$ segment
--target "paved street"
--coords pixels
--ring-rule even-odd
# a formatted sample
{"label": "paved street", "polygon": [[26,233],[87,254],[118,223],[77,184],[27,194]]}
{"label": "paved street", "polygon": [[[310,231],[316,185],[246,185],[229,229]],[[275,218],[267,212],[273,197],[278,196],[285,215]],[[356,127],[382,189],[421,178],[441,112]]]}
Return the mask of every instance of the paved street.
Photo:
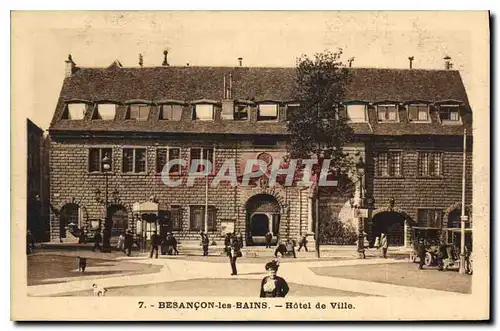
{"label": "paved street", "polygon": [[[261,280],[266,274],[263,266],[270,258],[241,258],[238,262],[238,276],[231,276],[229,264],[226,257],[201,257],[171,256],[162,256],[158,259],[151,259],[147,256],[126,257],[119,253],[106,254],[86,252],[91,259],[85,277],[77,272],[76,256],[83,253],[75,252],[45,252],[29,256],[29,275],[37,274],[47,276],[44,281],[42,276],[34,277],[30,282],[28,293],[34,296],[48,296],[89,295],[93,282],[108,289],[108,295],[113,296],[156,295],[185,296],[241,296],[254,297],[258,295]],[[462,295],[470,290],[470,276],[462,276],[453,272],[441,273],[434,270],[418,271],[418,266],[403,259],[383,259],[372,257],[364,260],[327,258],[319,260],[307,258],[283,259],[278,274],[286,279],[291,288],[289,297],[326,295],[330,296],[381,296],[436,295],[445,296]],[[447,280],[454,285],[443,288],[438,284],[446,284]],[[45,269],[63,270],[65,272],[47,271]]]}

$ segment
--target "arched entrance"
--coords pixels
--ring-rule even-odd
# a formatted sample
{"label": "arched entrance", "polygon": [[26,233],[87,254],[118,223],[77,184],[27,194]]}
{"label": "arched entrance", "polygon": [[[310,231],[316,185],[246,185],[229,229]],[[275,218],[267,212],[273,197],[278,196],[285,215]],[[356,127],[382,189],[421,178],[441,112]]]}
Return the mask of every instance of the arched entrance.
{"label": "arched entrance", "polygon": [[265,244],[265,236],[268,231],[273,232],[273,242],[276,242],[280,227],[280,206],[276,198],[269,194],[258,194],[251,197],[247,202],[245,206],[246,208],[246,215],[247,245],[260,245]]}
{"label": "arched entrance", "polygon": [[72,223],[73,224],[78,225],[79,211],[79,207],[77,204],[73,203],[67,203],[61,208],[60,213],[59,222],[60,234],[60,238],[62,239],[67,237],[66,233],[68,225]]}
{"label": "arched entrance", "polygon": [[372,221],[372,227],[371,231],[372,237],[372,245],[376,237],[380,237],[381,233],[386,234],[388,241],[389,246],[404,246],[405,242],[405,214],[395,211],[382,211],[373,216]]}
{"label": "arched entrance", "polygon": [[128,227],[128,213],[125,207],[118,205],[112,205],[108,207],[108,216],[111,222],[111,235],[110,240],[113,244],[118,242],[118,238],[120,234],[125,232]]}

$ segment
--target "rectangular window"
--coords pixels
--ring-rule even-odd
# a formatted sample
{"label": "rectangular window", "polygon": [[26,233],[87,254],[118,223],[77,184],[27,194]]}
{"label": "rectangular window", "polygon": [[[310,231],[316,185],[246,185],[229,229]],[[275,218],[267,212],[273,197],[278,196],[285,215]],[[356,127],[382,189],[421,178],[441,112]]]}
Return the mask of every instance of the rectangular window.
{"label": "rectangular window", "polygon": [[74,120],[83,120],[84,118],[87,106],[85,103],[71,103],[67,105],[67,115],[65,119]]}
{"label": "rectangular window", "polygon": [[97,107],[97,111],[94,115],[93,119],[110,120],[114,120],[116,113],[116,105],[114,104],[98,104]]}
{"label": "rectangular window", "polygon": [[300,110],[300,104],[288,104],[286,110],[287,108],[286,114],[287,118],[290,118],[291,114],[299,114]]}
{"label": "rectangular window", "polygon": [[277,146],[277,142],[276,138],[272,137],[261,136],[256,138],[252,141],[253,146],[258,147],[264,147],[273,148]]}
{"label": "rectangular window", "polygon": [[234,112],[234,120],[248,120],[248,108],[250,108],[246,105],[235,105]]}
{"label": "rectangular window", "polygon": [[430,121],[429,112],[429,106],[425,104],[411,104],[407,106],[409,119],[411,121],[419,121],[426,122]]}
{"label": "rectangular window", "polygon": [[258,111],[257,120],[260,121],[273,120],[277,120],[278,118],[278,111],[279,109],[277,104],[261,104],[259,105],[258,106]]}
{"label": "rectangular window", "polygon": [[89,149],[89,153],[88,168],[89,172],[103,172],[104,170],[103,163],[102,161],[106,155],[110,160],[110,169],[112,169],[112,149],[110,148],[91,148]]}
{"label": "rectangular window", "polygon": [[204,121],[213,120],[214,118],[214,106],[211,104],[196,104],[193,113],[193,120],[200,120]]}
{"label": "rectangular window", "polygon": [[377,176],[386,177],[398,177],[402,176],[402,163],[401,158],[402,152],[386,152],[384,153],[379,153],[377,157]]}
{"label": "rectangular window", "polygon": [[379,105],[377,106],[378,120],[380,122],[394,122],[398,120],[397,111],[397,106],[395,105]]}
{"label": "rectangular window", "polygon": [[442,152],[418,152],[418,175],[421,177],[438,177],[442,176]]}
{"label": "rectangular window", "polygon": [[[190,230],[197,231],[205,231],[205,206],[196,205],[194,206],[190,206]],[[216,231],[216,208],[213,206],[208,206],[208,231]]]}
{"label": "rectangular window", "polygon": [[[180,148],[160,148],[158,149],[157,150],[157,168],[156,168],[158,173],[162,172],[164,168],[168,161],[176,160],[180,158]],[[169,168],[169,174],[176,174],[180,173],[180,166],[179,164],[175,164]]]}
{"label": "rectangular window", "polygon": [[145,121],[148,119],[150,111],[150,106],[145,104],[132,104],[134,105],[130,105],[128,113],[127,119],[143,121]]}
{"label": "rectangular window", "polygon": [[418,209],[417,216],[417,218],[418,226],[423,227],[440,228],[442,227],[443,215],[443,211],[440,209]]}
{"label": "rectangular window", "polygon": [[171,205],[171,214],[172,230],[177,231],[181,230],[182,228],[182,210],[181,206],[177,205]]}
{"label": "rectangular window", "polygon": [[122,156],[122,172],[127,173],[142,173],[146,172],[146,148],[124,148]]}
{"label": "rectangular window", "polygon": [[347,116],[349,122],[353,122],[355,123],[362,122],[366,122],[367,120],[366,109],[366,105],[362,104],[352,104],[346,106]]}
{"label": "rectangular window", "polygon": [[[212,170],[213,172],[215,167],[214,156],[214,149],[212,148],[191,148],[190,151],[190,167],[194,159],[195,160],[207,160],[211,162],[212,164]],[[203,165],[199,165],[198,170],[198,171],[202,171],[203,169]]]}
{"label": "rectangular window", "polygon": [[458,106],[453,105],[449,106],[445,105],[443,105],[439,107],[439,112],[440,120],[443,121],[451,121],[455,122],[460,121],[459,108]]}
{"label": "rectangular window", "polygon": [[170,104],[172,105],[162,105],[160,110],[160,115],[159,119],[162,120],[180,121],[182,115],[183,107],[184,106],[175,104]]}

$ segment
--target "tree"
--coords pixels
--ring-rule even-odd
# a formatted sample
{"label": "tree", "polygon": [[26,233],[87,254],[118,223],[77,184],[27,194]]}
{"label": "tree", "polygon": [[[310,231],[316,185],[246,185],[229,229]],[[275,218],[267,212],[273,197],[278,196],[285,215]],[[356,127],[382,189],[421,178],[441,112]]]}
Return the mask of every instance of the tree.
{"label": "tree", "polygon": [[[352,141],[354,133],[351,127],[347,124],[345,116],[339,113],[340,103],[343,99],[348,79],[348,70],[341,60],[342,49],[335,53],[328,51],[315,54],[312,59],[304,55],[297,59],[296,74],[294,88],[294,97],[300,104],[298,110],[287,114],[288,121],[287,128],[289,136],[289,142],[287,146],[289,159],[309,159],[314,158],[321,161],[313,168],[313,178],[318,181],[322,163],[321,159],[330,159],[330,173],[336,175],[346,173],[352,166],[352,162],[342,148]],[[318,215],[316,215],[316,251],[319,258],[319,230]],[[314,197],[319,201],[319,191],[316,186]]]}

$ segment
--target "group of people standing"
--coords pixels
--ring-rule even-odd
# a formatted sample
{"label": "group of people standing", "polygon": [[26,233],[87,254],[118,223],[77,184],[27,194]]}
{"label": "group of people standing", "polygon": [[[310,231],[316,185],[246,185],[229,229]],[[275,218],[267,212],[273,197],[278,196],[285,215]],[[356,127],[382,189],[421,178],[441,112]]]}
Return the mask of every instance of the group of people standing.
{"label": "group of people standing", "polygon": [[[118,239],[117,248],[118,249],[123,252],[128,256],[131,256],[131,253],[134,242],[133,234],[131,230],[127,230],[125,233],[121,233]],[[96,235],[96,237],[98,233],[100,237],[100,232],[98,231]],[[95,249],[96,248],[96,244],[95,243],[94,248]],[[96,241],[97,243],[97,238]]]}
{"label": "group of people standing", "polygon": [[383,233],[381,233],[380,237],[376,237],[374,245],[375,248],[379,249],[379,247],[382,251],[382,254],[383,258],[387,258],[388,242],[387,235]]}
{"label": "group of people standing", "polygon": [[159,252],[159,247],[161,247],[162,255],[168,254],[169,255],[174,255],[172,254],[178,255],[179,253],[177,247],[177,241],[175,237],[174,237],[172,233],[168,232],[164,238],[157,234],[157,231],[154,231],[151,237],[151,245],[150,258],[152,258],[154,253],[157,260]]}

